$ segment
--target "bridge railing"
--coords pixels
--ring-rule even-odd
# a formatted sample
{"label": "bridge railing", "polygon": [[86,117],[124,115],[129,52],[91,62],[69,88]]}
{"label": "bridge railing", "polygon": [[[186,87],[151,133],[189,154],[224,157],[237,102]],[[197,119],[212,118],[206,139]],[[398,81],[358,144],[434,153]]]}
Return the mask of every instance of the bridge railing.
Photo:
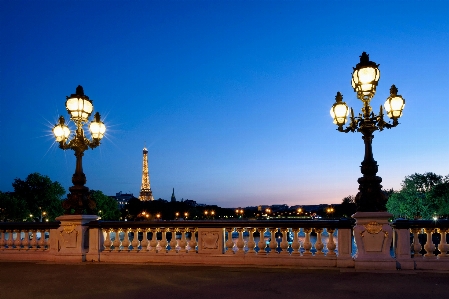
{"label": "bridge railing", "polygon": [[40,223],[30,222],[2,222],[0,225],[0,260],[50,260],[54,260],[53,254],[50,252],[52,246],[51,239],[55,234],[55,230],[59,227],[60,223],[58,222],[44,222]]}
{"label": "bridge railing", "polygon": [[[357,248],[363,244],[354,244],[354,219],[328,220],[304,220],[204,221],[150,221],[128,222],[91,220],[94,216],[77,216],[85,219],[78,223],[69,219],[54,222],[36,223],[32,222],[14,223],[0,222],[0,260],[43,260],[64,262],[69,256],[71,261],[105,262],[125,262],[188,264],[271,265],[309,267],[357,267]],[[448,242],[449,220],[430,221],[397,219],[391,223],[393,234],[391,261],[395,263],[397,268],[406,269],[424,269],[449,270],[449,247]],[[363,235],[365,246],[374,240],[381,240],[372,229],[367,228]]]}
{"label": "bridge railing", "polygon": [[[351,239],[351,230],[353,223],[350,219],[342,220],[313,220],[227,221],[188,221],[116,222],[98,221],[89,223],[91,233],[90,238],[91,243],[98,244],[98,255],[89,255],[87,259],[103,261],[145,261],[152,262],[176,260],[175,256],[179,256],[179,260],[188,263],[197,263],[206,260],[213,264],[221,262],[225,256],[227,263],[251,264],[272,263],[290,265],[310,258],[321,259],[316,266],[328,266],[335,267],[340,259],[340,265],[352,264]],[[265,263],[260,259],[265,257]]]}
{"label": "bridge railing", "polygon": [[449,270],[449,247],[448,242],[449,220],[412,220],[396,219],[392,225],[395,231],[395,247],[396,259],[406,266],[406,268],[421,269],[436,269]]}

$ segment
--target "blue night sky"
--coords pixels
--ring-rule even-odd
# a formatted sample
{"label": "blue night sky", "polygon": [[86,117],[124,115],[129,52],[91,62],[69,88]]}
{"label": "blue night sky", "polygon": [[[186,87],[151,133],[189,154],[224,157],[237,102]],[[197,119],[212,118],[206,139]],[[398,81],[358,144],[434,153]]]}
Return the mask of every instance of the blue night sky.
{"label": "blue night sky", "polygon": [[340,203],[343,197],[356,194],[364,148],[360,133],[338,133],[329,113],[338,90],[343,94],[345,102],[358,113],[362,107],[350,84],[352,70],[364,50],[380,67],[381,75],[376,95],[371,103],[376,113],[389,95],[389,87],[394,83],[407,102],[399,127],[374,133],[373,150],[385,188],[399,189],[405,175],[430,171],[442,175],[449,175],[449,1],[97,1],[2,1],[0,12],[0,114],[0,191],[11,191],[14,178],[25,179],[29,173],[38,172],[59,182],[68,190],[75,167],[74,152],[58,149],[50,130],[60,116],[69,117],[65,109],[65,97],[73,93],[79,83],[105,120],[107,134],[100,147],[86,152],[83,161],[88,187],[112,195],[120,191],[138,195],[141,183],[142,149],[146,145],[149,151],[149,169],[154,197],[169,199],[173,187],[177,197],[227,207],[267,204],[301,204]]}

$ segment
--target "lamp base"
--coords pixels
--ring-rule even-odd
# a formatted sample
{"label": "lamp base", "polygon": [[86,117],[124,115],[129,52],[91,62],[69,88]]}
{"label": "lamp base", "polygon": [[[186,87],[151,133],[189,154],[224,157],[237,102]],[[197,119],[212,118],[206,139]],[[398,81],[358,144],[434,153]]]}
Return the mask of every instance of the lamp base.
{"label": "lamp base", "polygon": [[92,214],[94,209],[96,208],[96,204],[91,198],[89,192],[89,188],[84,186],[73,186],[69,188],[70,194],[68,194],[67,199],[63,201],[62,205],[66,215],[77,214]]}

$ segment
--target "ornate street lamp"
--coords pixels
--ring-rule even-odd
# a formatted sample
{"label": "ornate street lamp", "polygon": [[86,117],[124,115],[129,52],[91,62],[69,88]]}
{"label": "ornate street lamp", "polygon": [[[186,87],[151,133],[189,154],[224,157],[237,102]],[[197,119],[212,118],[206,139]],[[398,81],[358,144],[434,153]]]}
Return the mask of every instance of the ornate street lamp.
{"label": "ornate street lamp", "polygon": [[85,187],[86,179],[82,166],[82,157],[88,148],[92,149],[100,145],[100,141],[104,136],[106,129],[105,125],[100,119],[100,113],[95,113],[94,118],[90,123],[89,128],[91,135],[90,140],[85,137],[83,125],[88,122],[93,109],[92,101],[84,93],[82,86],[79,85],[76,89],[76,93],[66,97],[66,107],[71,119],[76,124],[76,130],[73,135],[71,140],[69,140],[70,130],[66,124],[63,116],[60,116],[59,123],[54,126],[53,131],[56,141],[59,142],[59,147],[64,150],[70,149],[74,150],[76,158],[76,167],[75,172],[72,177],[73,186],[69,188],[70,192],[68,199],[63,202],[63,206],[66,215],[73,212],[76,214],[91,213],[96,205],[89,195],[89,188]]}
{"label": "ornate street lamp", "polygon": [[388,116],[393,120],[393,123],[385,122],[383,110],[381,105],[379,115],[374,114],[370,105],[370,100],[374,97],[380,76],[379,65],[369,60],[369,55],[364,51],[360,57],[360,61],[354,69],[352,76],[352,87],[363,104],[362,111],[358,116],[354,116],[353,108],[349,109],[351,113],[349,125],[345,128],[342,127],[346,124],[349,110],[345,102],[341,93],[337,91],[336,102],[332,107],[330,113],[334,123],[338,126],[337,130],[345,133],[358,131],[362,133],[365,146],[365,154],[364,159],[361,164],[361,171],[364,176],[358,179],[359,187],[359,191],[355,199],[358,211],[385,211],[386,197],[381,188],[382,178],[377,176],[378,168],[377,162],[373,159],[372,146],[373,132],[377,130],[381,131],[385,128],[389,129],[398,125],[398,119],[402,116],[402,112],[406,101],[401,96],[397,94],[398,90],[393,84],[390,89],[390,95],[387,99],[384,105]]}

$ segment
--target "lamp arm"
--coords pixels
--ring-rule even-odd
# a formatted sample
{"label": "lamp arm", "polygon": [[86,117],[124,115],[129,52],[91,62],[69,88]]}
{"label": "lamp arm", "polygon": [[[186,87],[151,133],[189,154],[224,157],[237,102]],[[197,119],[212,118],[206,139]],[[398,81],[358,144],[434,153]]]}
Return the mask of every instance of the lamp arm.
{"label": "lamp arm", "polygon": [[378,116],[375,116],[375,118],[379,131],[381,131],[385,128],[390,129],[397,126],[399,123],[397,119],[398,118],[393,119],[393,123],[392,124],[389,122],[384,121],[384,117],[383,110],[382,106],[380,106],[380,111]]}
{"label": "lamp arm", "polygon": [[66,140],[67,141],[60,141],[59,144],[59,148],[64,150],[71,149],[70,142]]}
{"label": "lamp arm", "polygon": [[93,149],[99,146],[100,144],[100,139],[92,138],[92,140],[88,140],[88,144],[87,144],[89,148]]}
{"label": "lamp arm", "polygon": [[350,124],[345,128],[342,127],[344,126],[340,126],[336,129],[340,132],[346,133],[351,132],[356,132],[358,128],[360,125],[360,123],[362,120],[361,116],[359,116],[355,117],[353,111],[352,107],[351,109]]}

